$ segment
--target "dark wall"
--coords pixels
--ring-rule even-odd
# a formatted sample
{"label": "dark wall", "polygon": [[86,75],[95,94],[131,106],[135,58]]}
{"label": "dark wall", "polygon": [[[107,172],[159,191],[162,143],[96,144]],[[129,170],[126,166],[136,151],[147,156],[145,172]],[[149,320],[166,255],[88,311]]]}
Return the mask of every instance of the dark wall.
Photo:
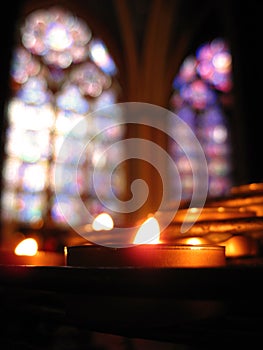
{"label": "dark wall", "polygon": [[[15,25],[16,20],[19,12],[21,1],[18,0],[17,2],[11,2],[5,5],[5,9],[1,11],[0,26],[0,41],[1,45],[0,64],[0,129],[0,166],[2,170],[3,153],[4,149],[6,121],[4,117],[5,102],[9,94],[9,86],[8,82],[10,62],[12,49],[14,43]],[[0,178],[0,195],[1,193],[1,176]]]}
{"label": "dark wall", "polygon": [[261,182],[263,179],[263,172],[260,165],[261,159],[261,152],[263,148],[263,139],[261,113],[262,90],[260,86],[261,80],[261,48],[262,38],[260,28],[260,21],[262,21],[262,13],[259,9],[259,2],[254,1],[236,1],[229,1],[228,14],[228,20],[232,25],[233,61],[235,84],[237,117],[233,126],[239,132],[243,142],[237,153],[237,159],[245,165],[243,173],[240,179],[241,182]]}

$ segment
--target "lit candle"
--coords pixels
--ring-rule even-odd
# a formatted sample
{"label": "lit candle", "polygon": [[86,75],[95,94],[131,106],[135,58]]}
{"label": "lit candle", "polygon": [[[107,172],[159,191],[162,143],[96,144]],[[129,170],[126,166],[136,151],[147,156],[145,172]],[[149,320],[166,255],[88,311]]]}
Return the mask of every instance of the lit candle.
{"label": "lit candle", "polygon": [[0,249],[0,265],[25,265],[46,266],[58,266],[65,265],[65,258],[64,254],[58,253],[57,252],[39,251],[37,243],[33,238],[26,238],[17,245],[14,250],[8,249],[3,249],[5,248]]}
{"label": "lit candle", "polygon": [[219,243],[219,245],[225,246],[225,251],[226,257],[231,258],[235,258],[257,256],[259,252],[259,246],[258,242],[254,239],[250,237],[242,235],[237,235],[232,236],[226,240],[224,241]]}
{"label": "lit candle", "polygon": [[0,265],[23,265],[46,266],[61,266],[65,265],[65,258],[63,254],[55,252],[42,251],[38,251],[35,255],[31,256],[22,255],[20,256],[17,255],[13,252],[9,250],[1,249],[0,252]]}
{"label": "lit candle", "polygon": [[[174,240],[174,244],[189,244],[193,245],[208,244],[216,244],[225,247],[225,254],[226,258],[249,257],[258,255],[259,250],[259,246],[258,242],[254,239],[250,237],[242,235],[231,235],[227,234],[222,236],[219,232],[219,234],[215,234],[211,235],[210,239],[206,237],[189,236],[185,236],[182,238],[178,238]],[[214,242],[217,241],[217,243]]]}
{"label": "lit candle", "polygon": [[67,265],[72,266],[101,267],[141,267],[164,268],[195,267],[214,267],[225,266],[226,262],[225,257],[225,246],[205,245],[165,244],[160,241],[160,232],[154,231],[160,228],[155,218],[148,218],[139,229],[134,239],[134,244],[128,247],[117,248],[113,246],[102,246],[89,243],[77,246],[71,246],[66,248],[66,255]]}
{"label": "lit candle", "polygon": [[[236,208],[210,208],[203,207],[204,215],[193,207],[187,215],[187,210],[179,210],[179,214],[175,216],[174,220],[167,229],[165,229],[162,235],[163,240],[175,244],[188,244],[190,240],[201,240],[207,244],[217,244],[225,247],[225,254],[227,258],[243,257],[254,256],[258,255],[259,249],[259,243],[258,238],[263,236],[263,217],[257,217],[252,212],[245,210],[239,210]],[[181,226],[184,221],[190,223],[192,219],[196,219],[185,233],[181,233]]]}

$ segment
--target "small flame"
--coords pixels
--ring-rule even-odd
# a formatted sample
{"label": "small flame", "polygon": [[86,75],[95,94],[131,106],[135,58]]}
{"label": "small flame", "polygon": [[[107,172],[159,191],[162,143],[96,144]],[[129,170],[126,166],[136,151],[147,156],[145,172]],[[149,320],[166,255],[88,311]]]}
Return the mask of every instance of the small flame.
{"label": "small flame", "polygon": [[160,243],[160,229],[158,221],[153,217],[148,217],[150,218],[146,219],[138,230],[136,234],[135,238],[133,242],[135,244],[156,244]]}
{"label": "small flame", "polygon": [[203,240],[201,238],[197,237],[189,237],[188,239],[187,237],[186,244],[193,245],[199,245],[203,243]]}
{"label": "small flame", "polygon": [[15,254],[21,256],[35,256],[38,250],[38,245],[35,239],[31,238],[26,238],[17,245],[14,251]]}
{"label": "small flame", "polygon": [[201,213],[202,209],[203,208],[191,207],[193,208],[189,208],[185,217],[186,222],[193,222],[197,220]]}
{"label": "small flame", "polygon": [[114,226],[114,223],[112,218],[109,214],[105,213],[102,213],[98,215],[97,216],[93,221],[92,226],[93,230],[97,231],[106,230],[112,230]]}

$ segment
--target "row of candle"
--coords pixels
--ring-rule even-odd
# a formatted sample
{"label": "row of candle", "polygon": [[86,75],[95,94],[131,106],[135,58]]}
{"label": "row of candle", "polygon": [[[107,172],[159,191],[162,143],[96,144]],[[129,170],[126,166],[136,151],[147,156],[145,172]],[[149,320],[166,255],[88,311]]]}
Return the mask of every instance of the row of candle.
{"label": "row of candle", "polygon": [[[166,219],[166,215],[170,215],[169,211],[173,209],[172,206],[165,211],[161,212],[158,217],[150,216],[141,224],[138,231],[131,230],[131,236],[124,238],[132,243],[121,246],[123,237],[116,233],[112,219],[106,214],[101,214],[91,225],[85,226],[83,237],[87,240],[85,244],[65,247],[64,254],[52,252],[36,251],[30,254],[0,250],[0,264],[31,265],[41,265],[45,266],[53,265],[94,266],[134,266],[157,267],[213,267],[226,265],[226,258],[257,256],[259,252],[259,242],[263,232],[263,218],[261,214],[263,200],[259,201],[260,193],[251,190],[248,195],[242,197],[237,188],[233,188],[232,196],[211,201],[203,208],[182,208],[177,211],[170,225],[160,233],[158,222]],[[181,233],[180,229],[182,224],[193,223],[186,233]],[[246,206],[241,206],[242,199],[246,201]],[[235,201],[238,201],[238,205],[234,206]],[[244,196],[244,186],[241,190]],[[249,206],[252,201],[253,207]]]}
{"label": "row of candle", "polygon": [[[170,217],[173,205],[167,207],[167,211],[162,211],[157,218],[153,216],[144,221],[135,236],[131,229],[131,236],[123,240],[121,233],[115,230],[97,234],[97,232],[86,230],[86,239],[97,244],[86,243],[80,246],[72,246],[67,248],[67,261],[69,265],[100,266],[140,266],[163,267],[207,267],[226,266],[226,259],[258,256],[260,239],[263,234],[263,198],[260,193],[263,189],[263,184],[253,184],[248,186],[235,187],[229,196],[208,200],[206,206],[202,208],[181,208],[177,210],[171,223],[160,234],[156,240],[156,219],[160,222],[165,222],[166,216]],[[136,245],[119,249],[113,247],[121,242],[125,245],[131,240]],[[189,224],[189,228],[185,233],[181,232],[182,223]],[[108,241],[108,247],[101,246]]]}

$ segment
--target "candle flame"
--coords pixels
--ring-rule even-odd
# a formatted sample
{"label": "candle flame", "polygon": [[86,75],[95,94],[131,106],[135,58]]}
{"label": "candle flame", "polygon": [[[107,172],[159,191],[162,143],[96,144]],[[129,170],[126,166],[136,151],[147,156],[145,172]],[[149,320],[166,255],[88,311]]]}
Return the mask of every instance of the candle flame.
{"label": "candle flame", "polygon": [[188,210],[185,216],[184,220],[187,222],[195,222],[198,218],[200,215],[202,211],[202,208],[193,207],[189,209]]}
{"label": "candle flame", "polygon": [[112,218],[109,214],[105,213],[99,213],[101,214],[97,215],[95,219],[93,220],[92,225],[93,230],[97,231],[106,230],[112,230],[114,226],[114,223]]}
{"label": "candle flame", "polygon": [[153,217],[148,217],[150,218],[146,219],[138,230],[136,234],[135,238],[133,242],[135,244],[156,244],[160,243],[160,229],[158,221]]}
{"label": "candle flame", "polygon": [[17,245],[14,251],[15,254],[21,256],[35,256],[38,250],[38,245],[35,239],[31,238],[26,238]]}
{"label": "candle flame", "polygon": [[186,244],[193,245],[199,245],[203,243],[204,243],[204,239],[203,241],[202,238],[196,237],[190,237],[186,240]]}

